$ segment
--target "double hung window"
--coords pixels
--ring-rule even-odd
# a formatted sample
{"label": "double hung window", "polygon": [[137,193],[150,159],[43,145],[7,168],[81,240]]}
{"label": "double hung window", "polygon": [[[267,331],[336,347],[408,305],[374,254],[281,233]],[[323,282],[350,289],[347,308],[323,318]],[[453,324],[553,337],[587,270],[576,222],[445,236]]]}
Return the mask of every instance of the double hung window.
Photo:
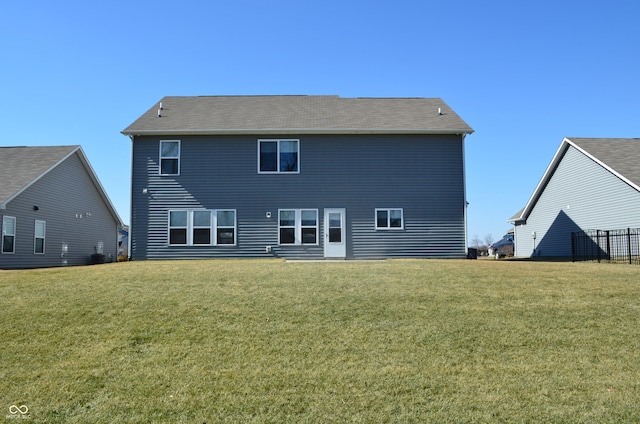
{"label": "double hung window", "polygon": [[160,141],[160,175],[180,175],[180,140],[171,140],[169,141]]}
{"label": "double hung window", "polygon": [[236,245],[236,210],[170,210],[169,215],[168,245]]}
{"label": "double hung window", "polygon": [[404,228],[403,209],[384,209],[380,208],[375,210],[376,218],[376,229],[383,229],[400,230]]}
{"label": "double hung window", "polygon": [[4,216],[2,222],[2,244],[1,253],[15,253],[15,242],[16,218],[9,216]]}
{"label": "double hung window", "polygon": [[300,145],[299,140],[295,139],[289,140],[258,140],[258,173],[299,173],[300,165],[300,158],[299,149]]}
{"label": "double hung window", "polygon": [[46,221],[37,220],[35,221],[34,236],[34,254],[45,254],[45,245],[46,225]]}
{"label": "double hung window", "polygon": [[283,245],[290,244],[295,245],[318,244],[318,211],[314,209],[288,209],[279,211],[279,243]]}

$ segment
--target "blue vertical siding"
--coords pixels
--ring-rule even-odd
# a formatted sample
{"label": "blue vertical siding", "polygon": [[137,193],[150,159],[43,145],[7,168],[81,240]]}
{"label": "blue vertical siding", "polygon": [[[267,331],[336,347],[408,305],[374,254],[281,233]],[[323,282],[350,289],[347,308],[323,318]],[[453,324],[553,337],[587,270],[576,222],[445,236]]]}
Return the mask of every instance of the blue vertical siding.
{"label": "blue vertical siding", "polygon": [[[465,257],[463,141],[461,136],[372,136],[368,135],[336,136],[287,135],[284,139],[300,139],[300,173],[289,175],[257,174],[257,140],[276,137],[247,136],[187,137],[169,137],[181,140],[181,170],[179,176],[160,176],[158,169],[159,137],[135,137],[133,144],[132,210],[131,229],[132,259],[236,257],[322,258],[324,250],[322,234],[323,208],[346,208],[347,258],[409,257]],[[235,209],[237,213],[237,246],[167,246],[168,209]],[[319,209],[319,234],[317,246],[278,246],[278,209]],[[404,229],[400,231],[375,231],[375,208],[402,208],[404,212]],[[267,254],[265,246],[272,246],[272,252]],[[266,218],[266,212],[271,212],[271,218]]]}

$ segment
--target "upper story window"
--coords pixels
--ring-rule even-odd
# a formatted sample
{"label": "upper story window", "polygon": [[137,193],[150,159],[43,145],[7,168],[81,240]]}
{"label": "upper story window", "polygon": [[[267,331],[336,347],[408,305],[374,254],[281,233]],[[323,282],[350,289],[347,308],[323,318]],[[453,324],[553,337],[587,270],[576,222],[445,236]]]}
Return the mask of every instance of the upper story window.
{"label": "upper story window", "polygon": [[180,140],[170,140],[168,141],[160,141],[160,175],[180,175]]}
{"label": "upper story window", "polygon": [[300,144],[298,139],[287,139],[285,140],[258,140],[258,173],[299,173],[300,165],[300,156],[299,151]]}
{"label": "upper story window", "polygon": [[385,229],[400,230],[404,228],[403,209],[380,209],[375,209],[376,219],[376,229]]}
{"label": "upper story window", "polygon": [[15,253],[15,241],[16,217],[4,216],[2,222],[2,240],[1,253]]}

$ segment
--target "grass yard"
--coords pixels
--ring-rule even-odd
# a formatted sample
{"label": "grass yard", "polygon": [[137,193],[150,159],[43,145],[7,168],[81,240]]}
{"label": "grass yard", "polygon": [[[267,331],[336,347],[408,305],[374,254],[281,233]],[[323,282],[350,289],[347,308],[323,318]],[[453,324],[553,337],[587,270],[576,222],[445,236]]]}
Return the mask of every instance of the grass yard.
{"label": "grass yard", "polygon": [[[43,270],[0,271],[0,418],[29,418],[32,422],[309,423],[326,422],[381,423],[385,422],[422,423],[546,422],[597,423],[640,422],[640,266],[504,261],[395,260],[375,262],[343,262],[219,261],[138,262]],[[10,407],[27,405],[26,415]]]}

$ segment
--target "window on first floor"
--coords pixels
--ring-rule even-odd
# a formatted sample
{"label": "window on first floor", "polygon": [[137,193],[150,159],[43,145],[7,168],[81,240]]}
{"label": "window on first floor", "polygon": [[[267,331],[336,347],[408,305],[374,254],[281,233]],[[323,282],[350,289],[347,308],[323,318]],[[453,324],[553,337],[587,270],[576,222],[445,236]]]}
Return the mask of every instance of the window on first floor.
{"label": "window on first floor", "polygon": [[290,140],[258,140],[258,173],[299,173],[300,158],[299,149],[299,140],[294,139]]}
{"label": "window on first floor", "polygon": [[279,211],[279,243],[284,245],[289,244],[293,245],[318,244],[318,211],[314,209],[285,209]]}
{"label": "window on first floor", "polygon": [[375,210],[376,220],[376,229],[384,229],[399,230],[404,228],[403,209],[399,208],[380,208]]}
{"label": "window on first floor", "polygon": [[180,175],[180,140],[169,140],[167,141],[160,141],[160,175]]}
{"label": "window on first floor", "polygon": [[34,238],[34,254],[44,254],[45,252],[46,221],[37,220],[35,221]]}
{"label": "window on first floor", "polygon": [[2,247],[1,249],[2,253],[15,253],[15,242],[16,218],[9,216],[3,216],[2,225]]}
{"label": "window on first floor", "polygon": [[169,215],[168,238],[169,245],[236,245],[236,210],[170,210]]}

